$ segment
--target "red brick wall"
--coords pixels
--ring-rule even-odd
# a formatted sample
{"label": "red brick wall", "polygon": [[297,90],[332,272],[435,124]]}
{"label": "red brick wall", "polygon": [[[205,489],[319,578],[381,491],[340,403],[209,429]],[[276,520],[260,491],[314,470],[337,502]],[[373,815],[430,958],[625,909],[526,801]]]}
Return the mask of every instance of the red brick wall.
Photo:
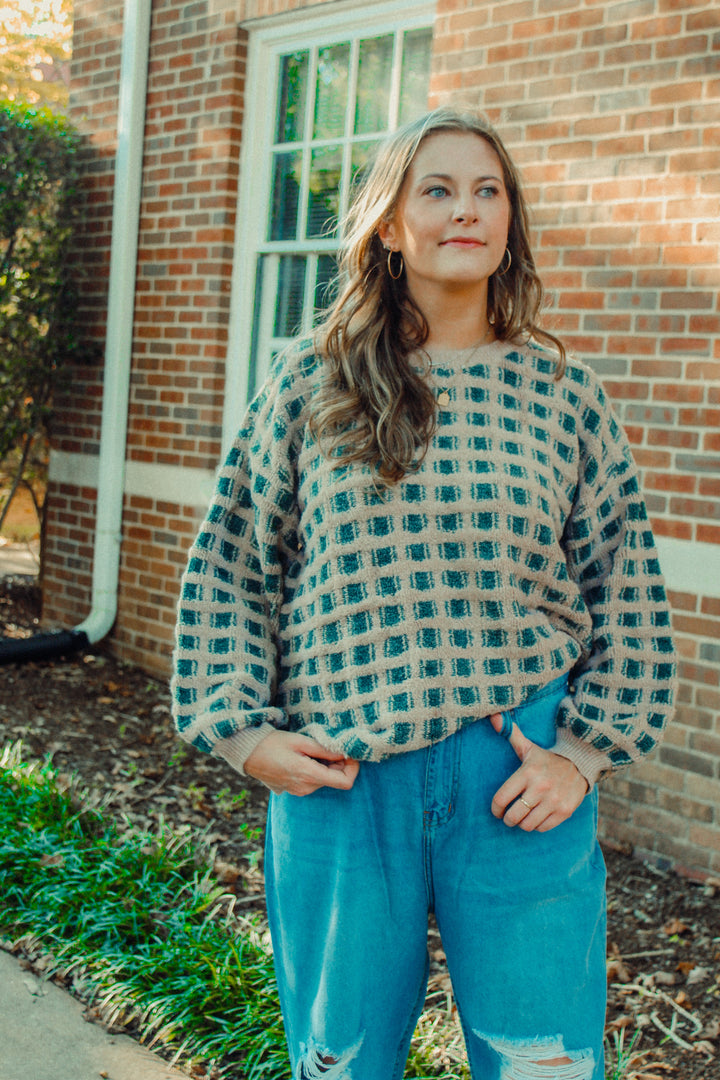
{"label": "red brick wall", "polygon": [[130,496],[125,500],[123,556],[120,574],[118,624],[115,649],[128,661],[159,675],[168,675],[167,654],[158,648],[158,641],[171,642],[174,628],[179,579],[187,561],[187,552],[197,533],[198,523],[197,509],[158,499]]}
{"label": "red brick wall", "polygon": [[[687,0],[437,0],[431,102],[476,104],[495,122],[522,168],[533,213],[536,255],[551,298],[547,322],[600,373],[628,431],[644,478],[653,523],[659,538],[720,545],[720,362],[718,297],[720,241],[720,4]],[[244,4],[154,0],[128,445],[129,463],[212,470],[218,457],[244,94],[245,36],[237,21],[311,6],[294,0],[249,0]],[[698,872],[720,869],[720,601],[716,588],[673,591],[675,627],[682,660],[681,702],[676,722],[653,760],[604,786],[604,828],[614,838]],[[76,0],[72,112],[86,135],[86,211],[79,258],[87,273],[82,299],[89,329],[101,343],[105,320],[122,9],[111,0]],[[202,508],[180,505],[161,490],[151,495],[126,495],[118,619],[111,645],[119,654],[159,673],[167,671],[178,578]],[[94,490],[86,475],[74,485],[65,476],[51,486],[45,610],[47,620],[73,626],[86,614],[91,572]],[[59,409],[54,446],[63,453],[97,454],[102,368],[80,370]]]}

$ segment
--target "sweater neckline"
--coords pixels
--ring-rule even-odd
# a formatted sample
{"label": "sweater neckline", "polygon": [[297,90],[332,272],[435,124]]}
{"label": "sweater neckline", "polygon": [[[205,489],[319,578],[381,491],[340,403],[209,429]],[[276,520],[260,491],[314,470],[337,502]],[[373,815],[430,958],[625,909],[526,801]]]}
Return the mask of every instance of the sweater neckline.
{"label": "sweater neckline", "polygon": [[479,361],[497,358],[506,352],[510,343],[503,340],[495,340],[486,344],[479,346],[474,349],[424,348],[419,350],[416,354],[420,366],[426,366],[428,359],[432,370],[439,367],[445,370],[463,370],[473,366]]}

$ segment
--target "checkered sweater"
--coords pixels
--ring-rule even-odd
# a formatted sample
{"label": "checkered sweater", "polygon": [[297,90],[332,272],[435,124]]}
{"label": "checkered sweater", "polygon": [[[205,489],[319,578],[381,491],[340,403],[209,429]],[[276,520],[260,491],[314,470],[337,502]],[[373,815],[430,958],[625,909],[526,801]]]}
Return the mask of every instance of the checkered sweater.
{"label": "checkered sweater", "polygon": [[559,708],[556,751],[572,760],[590,781],[651,751],[673,709],[674,657],[665,591],[629,445],[594,374],[572,359],[561,381],[554,381],[552,356],[539,347],[493,343],[474,354],[470,367],[459,369],[462,353],[433,355],[436,382],[450,388],[450,405],[439,411],[437,429],[419,469],[385,492],[374,486],[368,467],[341,467],[323,455],[306,430],[306,408],[322,366],[309,347],[282,358],[249,410],[217,483],[216,493],[190,557],[180,600],[173,686],[174,715],[180,735],[198,748],[219,754],[239,769],[270,726],[301,732],[350,757],[374,761],[428,745],[492,713],[521,705],[550,680],[569,672],[572,689]]}

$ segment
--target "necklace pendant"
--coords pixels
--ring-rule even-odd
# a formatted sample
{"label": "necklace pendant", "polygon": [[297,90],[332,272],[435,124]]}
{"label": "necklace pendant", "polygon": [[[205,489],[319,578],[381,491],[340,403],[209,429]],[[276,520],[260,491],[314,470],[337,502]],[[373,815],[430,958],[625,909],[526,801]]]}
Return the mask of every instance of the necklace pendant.
{"label": "necklace pendant", "polygon": [[444,407],[448,405],[450,401],[450,396],[448,390],[442,389],[438,394],[437,398],[438,404]]}

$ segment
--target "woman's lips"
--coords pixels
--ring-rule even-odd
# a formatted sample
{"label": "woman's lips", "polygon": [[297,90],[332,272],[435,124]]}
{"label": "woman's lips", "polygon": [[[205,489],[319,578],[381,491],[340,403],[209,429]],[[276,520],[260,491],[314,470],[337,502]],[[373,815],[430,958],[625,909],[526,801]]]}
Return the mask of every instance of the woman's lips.
{"label": "woman's lips", "polygon": [[466,238],[454,237],[442,242],[441,241],[441,246],[449,246],[478,247],[485,246],[484,242],[480,240],[472,238]]}

